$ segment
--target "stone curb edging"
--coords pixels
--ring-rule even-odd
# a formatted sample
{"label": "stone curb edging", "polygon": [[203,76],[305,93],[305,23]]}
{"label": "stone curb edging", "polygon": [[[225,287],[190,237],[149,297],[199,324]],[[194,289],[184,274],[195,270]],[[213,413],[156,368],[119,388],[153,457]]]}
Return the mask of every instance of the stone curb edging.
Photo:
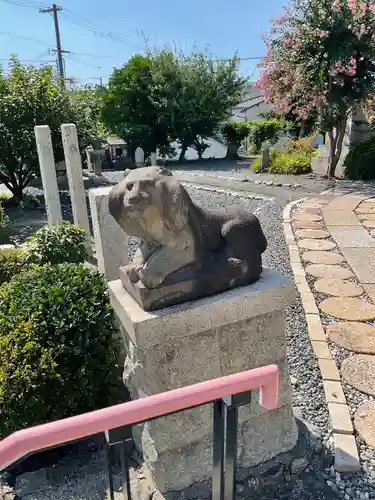
{"label": "stone curb edging", "polygon": [[335,362],[332,357],[325,334],[313,293],[306,279],[306,274],[301,260],[297,243],[293,233],[291,214],[293,208],[300,203],[310,198],[301,198],[290,203],[283,209],[283,225],[284,233],[289,252],[291,265],[296,285],[301,297],[308,327],[308,336],[320,369],[332,430],[335,457],[334,468],[336,472],[349,473],[357,472],[360,468],[359,455],[349,410],[342,387],[340,375]]}
{"label": "stone curb edging", "polygon": [[256,195],[249,193],[245,191],[238,191],[228,187],[222,187],[224,188],[218,187],[210,186],[199,184],[195,184],[194,182],[184,181],[180,181],[183,186],[190,187],[199,190],[224,194],[231,196],[236,196],[249,199],[260,200],[267,200],[274,199],[269,196],[257,194]]}
{"label": "stone curb edging", "polygon": [[208,176],[216,179],[225,180],[235,181],[239,183],[252,183],[256,185],[262,185],[270,187],[275,187],[292,188],[296,189],[304,186],[302,184],[294,183],[287,183],[277,182],[269,180],[263,180],[253,179],[246,177],[241,178],[233,176],[224,176],[213,174],[208,172],[209,176],[202,173],[192,173],[187,171],[177,170],[173,171],[181,175],[186,174],[184,175],[189,175],[193,177],[206,177]]}

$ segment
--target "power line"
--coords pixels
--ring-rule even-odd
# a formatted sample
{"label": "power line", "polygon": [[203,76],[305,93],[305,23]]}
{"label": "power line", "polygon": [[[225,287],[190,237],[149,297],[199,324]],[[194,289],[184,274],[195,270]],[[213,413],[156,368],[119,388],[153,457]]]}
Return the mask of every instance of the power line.
{"label": "power line", "polygon": [[79,59],[72,55],[70,54],[74,54],[76,53],[71,53],[66,57],[71,60],[76,61],[84,65],[94,67],[98,69],[102,69],[101,67],[90,63],[88,63]]}
{"label": "power line", "polygon": [[46,4],[32,2],[28,0],[0,0],[0,3],[25,7],[36,9],[41,8],[45,8]]}
{"label": "power line", "polygon": [[[31,41],[35,43],[41,44],[46,46],[51,47],[51,44],[49,44],[46,42],[32,38],[28,37],[26,37],[11,33],[10,32],[0,31],[0,35],[5,35],[20,39],[27,41]],[[2,0],[0,0],[0,1],[4,1]]]}

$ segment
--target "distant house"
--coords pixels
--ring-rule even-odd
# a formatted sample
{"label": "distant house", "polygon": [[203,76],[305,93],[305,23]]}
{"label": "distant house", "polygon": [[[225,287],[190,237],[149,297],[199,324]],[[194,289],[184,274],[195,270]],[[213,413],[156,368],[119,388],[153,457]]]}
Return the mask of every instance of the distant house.
{"label": "distant house", "polygon": [[247,121],[261,119],[258,113],[269,111],[273,109],[273,105],[266,102],[264,98],[261,94],[259,89],[255,87],[253,83],[250,83],[245,86],[243,93],[243,96],[241,101],[238,105],[233,108],[231,120],[234,121]]}

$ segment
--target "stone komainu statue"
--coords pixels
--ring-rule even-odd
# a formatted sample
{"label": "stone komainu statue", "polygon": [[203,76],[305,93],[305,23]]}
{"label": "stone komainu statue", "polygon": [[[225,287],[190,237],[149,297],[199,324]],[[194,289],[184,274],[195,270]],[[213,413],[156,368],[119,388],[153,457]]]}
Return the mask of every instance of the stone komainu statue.
{"label": "stone komainu statue", "polygon": [[[148,167],[127,171],[123,180],[112,189],[109,198],[109,211],[120,226],[127,234],[139,237],[142,241],[131,263],[124,268],[130,283],[148,290],[158,289],[158,299],[144,309],[153,309],[216,293],[237,286],[251,283],[259,279],[262,271],[261,255],[268,246],[258,218],[254,214],[227,209],[204,209],[194,204],[186,190],[167,168]],[[165,301],[160,293],[160,287],[165,291]]]}

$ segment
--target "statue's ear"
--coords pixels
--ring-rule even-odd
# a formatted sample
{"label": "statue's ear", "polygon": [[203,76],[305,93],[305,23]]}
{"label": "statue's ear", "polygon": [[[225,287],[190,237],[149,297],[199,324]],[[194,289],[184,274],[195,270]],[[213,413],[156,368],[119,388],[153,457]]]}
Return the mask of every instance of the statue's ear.
{"label": "statue's ear", "polygon": [[159,167],[159,169],[158,170],[160,174],[167,176],[172,176],[172,172],[167,168],[165,167]]}
{"label": "statue's ear", "polygon": [[131,169],[126,169],[124,172],[124,178],[128,176],[127,175],[131,172]]}

